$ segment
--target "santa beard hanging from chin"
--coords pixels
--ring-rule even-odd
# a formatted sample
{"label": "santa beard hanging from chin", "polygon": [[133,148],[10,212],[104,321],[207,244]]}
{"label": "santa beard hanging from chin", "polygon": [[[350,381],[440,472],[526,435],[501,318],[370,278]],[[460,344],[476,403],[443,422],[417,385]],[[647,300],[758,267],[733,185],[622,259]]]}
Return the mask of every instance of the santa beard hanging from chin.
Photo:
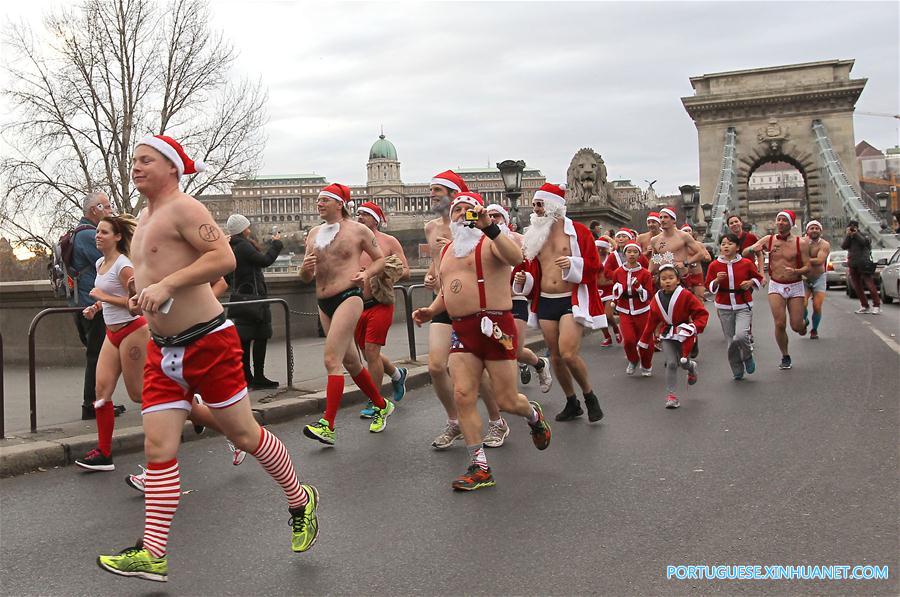
{"label": "santa beard hanging from chin", "polygon": [[317,249],[324,249],[329,246],[336,236],[340,229],[340,221],[332,224],[321,224],[317,233],[314,244]]}
{"label": "santa beard hanging from chin", "polygon": [[452,249],[455,257],[462,258],[471,254],[483,236],[483,232],[479,229],[470,227],[462,221],[458,220],[450,223],[452,239]]}
{"label": "santa beard hanging from chin", "polygon": [[545,202],[545,216],[539,216],[533,212],[530,217],[530,226],[524,231],[523,238],[523,251],[526,259],[532,259],[538,255],[549,237],[551,229],[554,223],[565,217],[566,209],[565,205],[554,206],[549,202]]}

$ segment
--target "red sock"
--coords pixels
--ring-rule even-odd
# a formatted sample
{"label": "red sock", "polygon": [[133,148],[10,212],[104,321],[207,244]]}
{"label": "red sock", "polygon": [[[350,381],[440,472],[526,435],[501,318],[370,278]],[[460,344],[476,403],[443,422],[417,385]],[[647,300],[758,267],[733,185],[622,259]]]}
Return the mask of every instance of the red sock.
{"label": "red sock", "polygon": [[343,375],[329,375],[327,379],[326,396],[326,408],[324,418],[329,424],[333,430],[335,417],[340,405],[342,398],[344,386],[344,380]]}
{"label": "red sock", "polygon": [[107,399],[101,407],[95,407],[95,413],[98,432],[98,448],[107,458],[111,453],[111,444],[114,427],[114,406],[112,402]]}
{"label": "red sock", "polygon": [[252,454],[264,468],[282,488],[288,500],[289,508],[293,509],[305,506],[308,501],[308,497],[301,487],[295,472],[294,465],[283,444],[280,440],[265,428],[261,428],[259,445]]}
{"label": "red sock", "polygon": [[382,409],[386,407],[385,401],[376,387],[368,370],[364,366],[358,375],[351,376],[354,382],[373,403],[375,407]]}
{"label": "red sock", "polygon": [[605,338],[605,339],[610,341],[612,340],[610,332],[608,327],[606,328],[602,328],[602,332]]}
{"label": "red sock", "polygon": [[145,489],[145,523],[143,539],[143,545],[154,557],[159,558],[165,556],[168,537],[170,526],[179,502],[181,493],[180,484],[180,474],[177,459],[173,459],[169,461],[158,463],[148,462],[146,470]]}

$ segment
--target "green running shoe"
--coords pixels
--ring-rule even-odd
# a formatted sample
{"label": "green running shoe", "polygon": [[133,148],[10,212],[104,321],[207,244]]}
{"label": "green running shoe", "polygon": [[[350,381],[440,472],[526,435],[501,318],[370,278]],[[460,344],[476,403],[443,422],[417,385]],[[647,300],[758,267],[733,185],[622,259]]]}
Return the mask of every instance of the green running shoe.
{"label": "green running shoe", "polygon": [[305,426],[303,432],[305,436],[319,441],[327,445],[332,446],[335,444],[336,434],[334,430],[330,428],[328,422],[324,419],[320,419],[317,423]]}
{"label": "green running shoe", "polygon": [[393,413],[395,408],[393,403],[389,400],[385,399],[386,406],[382,409],[375,408],[375,414],[368,430],[373,433],[380,433],[385,429],[387,418]]}
{"label": "green running shoe", "polygon": [[167,582],[168,566],[166,557],[156,558],[147,550],[143,548],[140,540],[137,545],[123,550],[119,555],[107,556],[98,556],[97,563],[100,568],[117,575],[126,576],[132,576],[154,581]]}
{"label": "green running shoe", "polygon": [[317,510],[319,498],[317,489],[311,485],[301,484],[308,497],[308,504],[303,508],[299,508],[295,511],[291,510],[291,519],[289,523],[292,529],[292,551],[297,552],[306,552],[316,543],[318,533]]}

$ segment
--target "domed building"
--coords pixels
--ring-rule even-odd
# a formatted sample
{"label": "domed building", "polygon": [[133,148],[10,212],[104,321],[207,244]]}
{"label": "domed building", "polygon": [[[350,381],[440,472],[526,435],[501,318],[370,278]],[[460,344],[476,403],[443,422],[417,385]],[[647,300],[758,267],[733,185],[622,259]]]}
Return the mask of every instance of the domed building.
{"label": "domed building", "polygon": [[401,209],[403,193],[403,184],[400,177],[400,164],[395,146],[391,141],[387,140],[382,129],[380,136],[371,147],[367,164],[367,175],[366,194],[368,199],[376,201],[387,211],[397,211]]}

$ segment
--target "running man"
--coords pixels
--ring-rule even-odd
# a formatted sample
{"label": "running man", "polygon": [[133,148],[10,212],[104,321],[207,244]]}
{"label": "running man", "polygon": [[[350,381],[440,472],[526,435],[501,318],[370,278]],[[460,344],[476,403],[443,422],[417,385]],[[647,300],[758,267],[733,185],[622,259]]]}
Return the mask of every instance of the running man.
{"label": "running man", "polygon": [[777,234],[765,236],[743,252],[743,256],[751,258],[757,253],[763,251],[769,254],[769,271],[768,298],[775,325],[775,336],[782,358],[779,369],[786,370],[792,368],[792,362],[788,350],[788,336],[786,330],[788,317],[792,329],[801,336],[806,334],[807,326],[804,320],[804,310],[805,288],[802,277],[810,270],[809,249],[806,239],[793,235],[791,230],[795,222],[794,211],[784,210],[778,213],[775,221]]}
{"label": "running man", "polygon": [[[477,407],[478,390],[485,370],[490,378],[496,402],[503,411],[523,417],[530,426],[533,443],[540,450],[547,449],[552,433],[537,402],[530,402],[517,390],[516,375],[517,333],[512,313],[512,301],[509,281],[512,267],[522,262],[522,250],[489,219],[481,197],[477,193],[462,192],[457,194],[452,204],[453,241],[442,251],[437,268],[441,282],[439,294],[429,307],[418,309],[412,314],[417,326],[446,310],[452,318],[451,353],[449,360],[460,424],[471,460],[468,470],[452,482],[454,490],[469,491],[496,485],[485,455],[481,434],[482,422]],[[474,222],[467,217],[467,211],[475,217]]]}
{"label": "running man", "polygon": [[[395,366],[381,351],[386,342],[387,335],[393,321],[394,308],[393,297],[393,283],[409,278],[409,265],[401,244],[396,238],[380,231],[380,226],[387,221],[380,206],[373,202],[365,202],[357,209],[357,221],[371,230],[386,260],[401,267],[396,273],[385,280],[386,271],[382,273],[382,278],[390,289],[390,293],[384,299],[390,298],[392,302],[381,302],[374,296],[371,280],[367,279],[363,287],[364,310],[357,324],[354,335],[356,346],[363,351],[370,376],[380,389],[385,373],[391,379],[394,402],[399,402],[404,397],[407,369]],[[370,401],[360,413],[361,418],[372,419],[376,414],[374,404]],[[373,262],[365,251],[361,256],[360,267],[363,271]]]}
{"label": "running man", "polygon": [[[351,188],[338,183],[332,183],[323,188],[318,195],[317,206],[319,215],[326,222],[311,229],[306,241],[306,252],[300,271],[300,279],[304,282],[315,280],[319,317],[326,336],[324,351],[324,363],[328,375],[326,389],[326,409],[322,418],[316,423],[305,426],[303,432],[306,437],[319,441],[328,446],[335,446],[335,419],[343,396],[344,386],[343,368],[347,370],[354,382],[373,404],[376,409],[368,431],[376,434],[385,430],[387,418],[393,413],[394,406],[392,402],[383,398],[370,373],[361,363],[357,350],[353,344],[355,331],[364,306],[362,289],[370,278],[383,272],[385,259],[374,233],[367,226],[351,220],[347,205],[351,199]],[[370,259],[370,264],[360,272],[361,257],[365,253]]]}
{"label": "running man", "polygon": [[601,267],[593,236],[585,226],[566,217],[565,190],[557,185],[547,182],[535,194],[532,201],[531,226],[526,229],[523,241],[524,256],[530,261],[529,271],[535,279],[531,299],[529,324],[539,325],[550,351],[553,370],[566,397],[566,406],[556,417],[556,421],[570,421],[584,414],[573,387],[573,377],[582,390],[590,422],[599,421],[604,415],[592,388],[586,365],[580,354],[583,328],[598,329],[606,327],[607,321],[597,288],[597,276]]}
{"label": "running man", "polygon": [[809,269],[805,278],[804,321],[809,322],[809,311],[808,302],[812,299],[813,312],[812,317],[812,327],[810,331],[810,340],[819,339],[818,329],[822,316],[822,310],[827,290],[825,270],[831,247],[830,243],[822,237],[822,224],[816,220],[810,220],[806,226],[806,240],[809,250]]}
{"label": "running man", "polygon": [[118,555],[98,556],[98,566],[111,573],[159,581],[168,580],[167,541],[170,527],[181,496],[180,476],[177,454],[185,421],[192,408],[193,393],[201,394],[217,426],[236,447],[252,454],[281,487],[287,499],[292,529],[292,551],[301,552],[310,549],[316,541],[318,494],[313,486],[299,483],[290,456],[279,439],[256,423],[250,408],[238,334],[209,286],[235,268],[235,259],[228,243],[205,206],[179,189],[180,176],[204,169],[203,163],[194,163],[175,140],[161,135],[144,137],[134,150],[131,173],[134,186],[148,200],[133,236],[131,251],[137,293],[129,299],[129,309],[142,312],[150,327],[152,340],[148,343],[142,395],[142,407],[146,461],[144,538]]}
{"label": "running man", "polygon": [[646,220],[648,231],[637,235],[636,240],[642,248],[642,253],[649,257],[652,252],[650,241],[661,232],[660,219],[660,214],[657,212],[650,212],[647,217]]}

